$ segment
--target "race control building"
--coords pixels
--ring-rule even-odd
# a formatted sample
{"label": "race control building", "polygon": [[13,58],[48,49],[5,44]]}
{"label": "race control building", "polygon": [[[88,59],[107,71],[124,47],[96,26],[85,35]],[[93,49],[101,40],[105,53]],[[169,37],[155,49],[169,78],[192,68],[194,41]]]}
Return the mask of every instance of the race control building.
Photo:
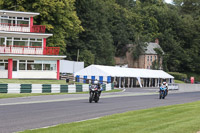
{"label": "race control building", "polygon": [[0,10],[0,78],[4,78],[13,79],[13,78],[20,79],[59,79],[60,60],[67,56],[59,56],[59,47],[46,47],[46,39],[54,34],[49,34],[45,33],[45,26],[41,25],[33,25],[33,17],[39,15],[39,13],[14,11]]}

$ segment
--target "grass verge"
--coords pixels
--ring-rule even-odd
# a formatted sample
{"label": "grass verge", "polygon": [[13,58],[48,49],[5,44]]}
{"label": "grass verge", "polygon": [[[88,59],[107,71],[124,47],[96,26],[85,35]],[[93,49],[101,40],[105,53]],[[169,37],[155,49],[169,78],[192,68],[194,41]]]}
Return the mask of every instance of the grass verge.
{"label": "grass verge", "polygon": [[178,80],[174,80],[175,83],[186,83],[184,81]]}
{"label": "grass verge", "polygon": [[[76,93],[22,93],[18,94],[4,93],[0,93],[0,99],[6,98],[10,98],[23,97],[33,96],[48,95],[57,95],[72,94],[86,94],[89,92],[78,92]],[[106,91],[102,91],[102,93],[118,92],[123,91],[120,89],[113,89],[115,90]]]}
{"label": "grass verge", "polygon": [[56,132],[61,133],[98,133],[195,133],[200,130],[200,117],[199,113],[200,107],[200,101],[196,102],[176,105],[161,107],[154,108],[142,110],[127,112],[125,113],[112,115],[103,117],[98,119],[79,122],[70,123],[66,124],[62,124],[54,127],[45,128],[33,130],[27,130],[22,133],[52,133]]}
{"label": "grass verge", "polygon": [[[10,83],[25,84],[65,84],[66,86],[66,81],[64,80],[36,80],[32,79],[34,80],[19,79],[0,79],[0,83],[5,84]],[[78,84],[82,84],[80,83],[75,83]],[[71,82],[73,82],[72,80]]]}

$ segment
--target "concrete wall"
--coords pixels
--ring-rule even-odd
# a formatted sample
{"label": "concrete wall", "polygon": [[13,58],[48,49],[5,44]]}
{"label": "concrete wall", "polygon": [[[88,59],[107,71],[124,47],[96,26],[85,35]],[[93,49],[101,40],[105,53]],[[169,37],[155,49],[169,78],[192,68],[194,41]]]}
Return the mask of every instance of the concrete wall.
{"label": "concrete wall", "polygon": [[187,92],[200,91],[200,84],[178,84],[179,86],[179,91],[182,92]]}
{"label": "concrete wall", "polygon": [[56,79],[57,77],[57,72],[55,71],[17,71],[19,72],[14,72],[13,74],[13,78],[21,78],[26,79],[24,78],[35,79]]}
{"label": "concrete wall", "polygon": [[0,78],[8,78],[8,70],[0,70]]}

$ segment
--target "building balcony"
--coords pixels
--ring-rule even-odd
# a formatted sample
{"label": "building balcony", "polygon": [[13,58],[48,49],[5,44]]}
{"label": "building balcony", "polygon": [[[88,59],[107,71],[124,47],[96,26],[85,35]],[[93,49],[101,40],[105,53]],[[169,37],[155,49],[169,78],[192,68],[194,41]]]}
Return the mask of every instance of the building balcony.
{"label": "building balcony", "polygon": [[18,24],[4,23],[0,23],[0,30],[3,31],[9,31],[22,32],[26,32],[41,33],[45,33],[45,31],[46,27],[42,25],[34,25],[31,27],[30,28],[29,24]]}
{"label": "building balcony", "polygon": [[36,46],[11,46],[7,47],[3,46],[0,46],[0,54],[16,54],[31,55],[59,55],[59,52],[60,48],[58,47],[46,47],[44,48]]}

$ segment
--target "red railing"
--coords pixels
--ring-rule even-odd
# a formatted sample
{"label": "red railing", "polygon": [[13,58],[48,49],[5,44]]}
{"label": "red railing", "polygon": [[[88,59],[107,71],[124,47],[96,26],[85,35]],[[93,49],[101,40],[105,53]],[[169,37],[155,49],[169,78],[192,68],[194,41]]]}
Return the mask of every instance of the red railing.
{"label": "red railing", "polygon": [[31,31],[29,32],[41,33],[45,33],[45,29],[46,27],[42,25],[33,25]]}
{"label": "red railing", "polygon": [[58,55],[59,53],[60,48],[58,47],[47,47],[45,48],[44,49],[44,55]]}
{"label": "red railing", "polygon": [[28,24],[18,24],[4,23],[0,23],[0,30],[3,31],[10,31],[25,32],[30,32],[30,28]]}
{"label": "red railing", "polygon": [[41,48],[43,47],[35,46],[9,46],[7,47],[0,45],[0,54],[21,54],[36,55],[59,55],[59,52],[60,48],[58,47],[47,47],[43,49]]}
{"label": "red railing", "polygon": [[46,27],[42,25],[34,25],[31,27],[29,27],[29,24],[18,24],[4,23],[0,23],[0,30],[7,31],[13,31],[24,32],[28,32],[41,33],[45,33],[45,31]]}
{"label": "red railing", "polygon": [[29,27],[29,24],[17,24],[5,23],[0,23],[1,26],[12,26],[25,27]]}

